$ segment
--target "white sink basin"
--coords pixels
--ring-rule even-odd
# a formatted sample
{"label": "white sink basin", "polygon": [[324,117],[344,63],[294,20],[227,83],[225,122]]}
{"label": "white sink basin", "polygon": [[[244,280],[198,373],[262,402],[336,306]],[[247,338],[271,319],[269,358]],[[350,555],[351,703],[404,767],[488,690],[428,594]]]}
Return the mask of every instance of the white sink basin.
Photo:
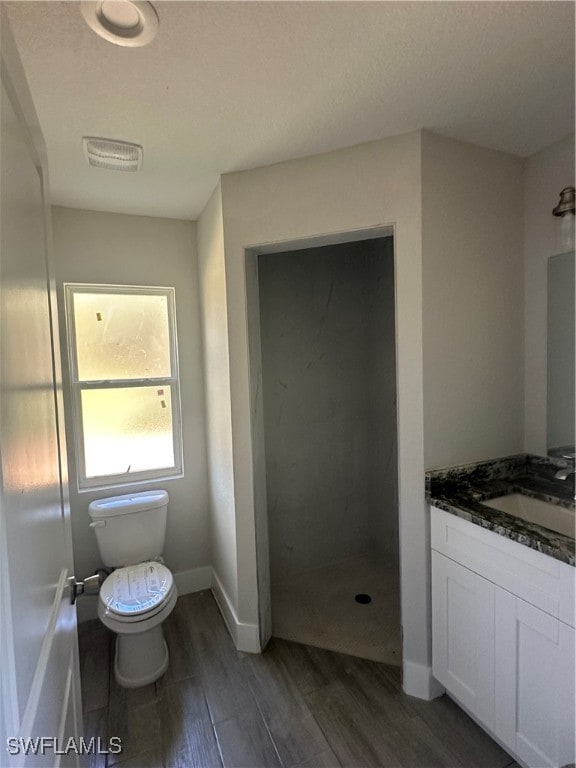
{"label": "white sink basin", "polygon": [[519,494],[510,494],[481,502],[486,506],[509,514],[529,522],[537,524],[561,534],[575,538],[575,513],[573,509],[568,509],[537,499]]}

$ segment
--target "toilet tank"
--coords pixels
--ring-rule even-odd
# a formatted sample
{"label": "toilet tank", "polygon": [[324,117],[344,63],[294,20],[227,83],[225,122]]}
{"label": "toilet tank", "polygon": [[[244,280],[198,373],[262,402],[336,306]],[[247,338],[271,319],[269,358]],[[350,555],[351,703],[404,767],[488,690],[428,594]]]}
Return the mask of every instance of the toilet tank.
{"label": "toilet tank", "polygon": [[98,546],[103,563],[109,567],[117,567],[134,564],[158,557],[163,551],[165,539],[168,498],[168,493],[162,489],[138,493],[111,497],[92,501],[89,506],[90,525],[95,531]]}

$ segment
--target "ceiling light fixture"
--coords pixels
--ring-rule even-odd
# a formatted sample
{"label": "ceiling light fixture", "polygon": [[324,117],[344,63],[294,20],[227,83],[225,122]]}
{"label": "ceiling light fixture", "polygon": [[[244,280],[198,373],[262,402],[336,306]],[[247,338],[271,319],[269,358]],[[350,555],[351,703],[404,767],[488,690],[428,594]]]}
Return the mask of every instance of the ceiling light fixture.
{"label": "ceiling light fixture", "polygon": [[152,4],[148,2],[133,0],[83,0],[80,4],[82,14],[86,22],[93,31],[106,40],[114,44],[126,47],[137,47],[146,45],[155,37],[158,27],[158,16]]}
{"label": "ceiling light fixture", "polygon": [[96,137],[82,137],[84,152],[89,164],[94,167],[127,172],[135,172],[141,169],[143,155],[143,149],[141,145],[127,142]]}

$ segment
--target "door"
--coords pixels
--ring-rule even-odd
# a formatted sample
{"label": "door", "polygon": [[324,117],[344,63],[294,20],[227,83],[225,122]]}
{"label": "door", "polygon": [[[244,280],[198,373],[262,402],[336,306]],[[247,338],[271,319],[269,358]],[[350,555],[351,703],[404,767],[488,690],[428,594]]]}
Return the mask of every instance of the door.
{"label": "door", "polygon": [[433,674],[467,709],[481,720],[488,728],[493,729],[494,723],[494,585],[475,573],[433,550],[432,555],[433,653]]}
{"label": "door", "polygon": [[61,392],[54,293],[49,272],[49,208],[47,196],[45,151],[18,56],[2,7],[1,105],[0,304],[0,448],[1,464],[0,513],[0,660],[1,726],[0,766],[43,765],[52,767],[78,764],[75,745],[65,754],[69,736],[77,738],[81,729],[81,712],[75,607],[70,604],[68,580],[71,573],[72,559]]}
{"label": "door", "polygon": [[526,765],[541,768],[557,768],[573,763],[575,759],[574,697],[575,629],[502,589],[496,587],[496,724],[495,733]]}

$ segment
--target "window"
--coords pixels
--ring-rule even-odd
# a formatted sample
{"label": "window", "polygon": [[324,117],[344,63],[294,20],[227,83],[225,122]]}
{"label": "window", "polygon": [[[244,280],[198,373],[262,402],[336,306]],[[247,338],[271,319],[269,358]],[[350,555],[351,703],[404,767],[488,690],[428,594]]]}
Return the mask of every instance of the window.
{"label": "window", "polygon": [[79,489],[134,482],[140,480],[179,475],[182,471],[181,428],[175,317],[174,288],[65,284],[67,334],[78,480]]}

